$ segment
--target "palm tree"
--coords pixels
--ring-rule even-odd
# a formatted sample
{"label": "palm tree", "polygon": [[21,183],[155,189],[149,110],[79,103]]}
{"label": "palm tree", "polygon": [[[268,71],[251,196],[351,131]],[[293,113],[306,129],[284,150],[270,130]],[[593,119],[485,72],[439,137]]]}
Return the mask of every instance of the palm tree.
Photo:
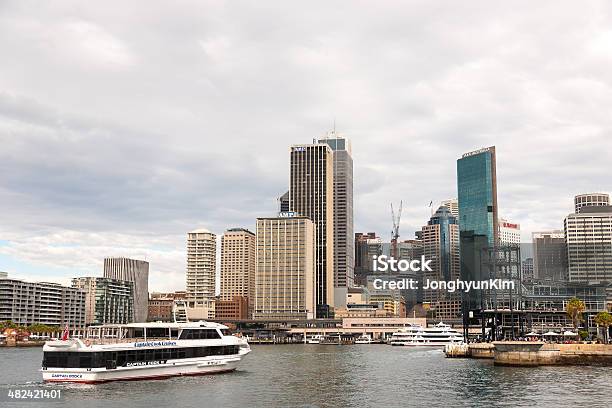
{"label": "palm tree", "polygon": [[572,299],[570,299],[566,306],[566,311],[567,315],[571,320],[575,330],[578,332],[578,326],[583,320],[583,314],[586,308],[584,302],[574,296]]}
{"label": "palm tree", "polygon": [[601,311],[603,312],[600,312],[595,316],[594,321],[597,325],[602,326],[604,330],[604,340],[607,344],[608,340],[608,337],[609,327],[612,326],[612,314],[611,314],[606,311]]}

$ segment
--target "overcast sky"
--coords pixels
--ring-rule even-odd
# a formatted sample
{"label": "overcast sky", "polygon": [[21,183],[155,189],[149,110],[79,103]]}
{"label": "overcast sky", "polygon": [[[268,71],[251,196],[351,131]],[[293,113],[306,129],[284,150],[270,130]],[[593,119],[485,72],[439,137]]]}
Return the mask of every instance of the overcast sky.
{"label": "overcast sky", "polygon": [[500,215],[522,225],[524,240],[535,230],[561,228],[576,193],[612,190],[612,5],[604,1],[447,2],[261,1],[30,2],[1,0],[0,11],[0,269],[18,277],[66,282],[75,275],[101,275],[104,256],[133,256],[151,261],[150,290],[184,289],[186,232],[202,226],[220,234],[228,227],[254,227],[256,217],[273,215],[277,196],[288,189],[288,146],[324,135],[336,123],[337,130],[352,140],[355,172],[355,231],[375,231],[388,240],[391,228],[390,202],[405,201],[400,234],[407,239],[429,219],[429,203],[456,196],[456,160],[462,153],[489,145],[496,145]]}

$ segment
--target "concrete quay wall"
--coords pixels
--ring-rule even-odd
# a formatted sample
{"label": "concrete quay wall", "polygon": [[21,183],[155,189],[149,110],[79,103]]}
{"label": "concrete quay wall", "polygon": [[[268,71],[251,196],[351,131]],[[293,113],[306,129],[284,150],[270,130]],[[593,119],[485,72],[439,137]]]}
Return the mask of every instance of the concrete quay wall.
{"label": "concrete quay wall", "polygon": [[561,344],[537,342],[494,342],[494,365],[511,366],[529,366],[552,365],[608,365],[612,366],[612,345],[594,344]]}

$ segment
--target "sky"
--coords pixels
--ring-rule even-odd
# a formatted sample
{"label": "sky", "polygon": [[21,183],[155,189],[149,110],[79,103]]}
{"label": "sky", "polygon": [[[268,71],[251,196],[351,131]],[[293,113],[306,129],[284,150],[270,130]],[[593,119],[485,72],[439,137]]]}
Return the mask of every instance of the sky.
{"label": "sky", "polygon": [[309,142],[333,128],[353,141],[355,232],[374,231],[390,239],[391,223],[390,203],[404,202],[400,238],[409,239],[430,217],[429,203],[456,197],[456,161],[463,153],[494,144],[497,149],[499,215],[521,224],[523,240],[529,242],[532,231],[562,228],[564,217],[573,210],[574,194],[611,191],[612,133],[612,3],[604,1],[442,1],[366,2],[344,1],[157,1],[53,2],[0,0],[0,269],[15,277],[69,283],[71,276],[101,276],[104,256],[129,256],[150,261],[150,291],[184,290],[186,232],[204,227],[218,234],[231,227],[254,228],[256,216],[272,216],[277,210],[276,198],[288,189],[289,145]]}

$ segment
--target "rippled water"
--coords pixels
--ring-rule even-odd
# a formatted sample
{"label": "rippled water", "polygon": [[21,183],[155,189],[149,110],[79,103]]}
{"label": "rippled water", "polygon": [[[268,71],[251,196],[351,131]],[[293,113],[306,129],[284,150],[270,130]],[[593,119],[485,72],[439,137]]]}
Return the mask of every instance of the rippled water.
{"label": "rippled water", "polygon": [[0,401],[0,406],[30,407],[35,406],[89,407],[261,407],[293,406],[324,407],[390,407],[433,406],[461,407],[476,406],[557,406],[580,407],[612,406],[612,369],[608,367],[555,367],[521,368],[495,367],[490,360],[446,359],[441,351],[414,349],[381,345],[326,346],[319,345],[279,345],[275,346],[255,346],[235,373],[196,377],[185,377],[154,381],[118,382],[96,385],[42,385],[39,371],[42,349],[0,348],[0,388],[40,387],[61,388],[64,395],[63,402],[42,404],[37,402],[6,404]]}

